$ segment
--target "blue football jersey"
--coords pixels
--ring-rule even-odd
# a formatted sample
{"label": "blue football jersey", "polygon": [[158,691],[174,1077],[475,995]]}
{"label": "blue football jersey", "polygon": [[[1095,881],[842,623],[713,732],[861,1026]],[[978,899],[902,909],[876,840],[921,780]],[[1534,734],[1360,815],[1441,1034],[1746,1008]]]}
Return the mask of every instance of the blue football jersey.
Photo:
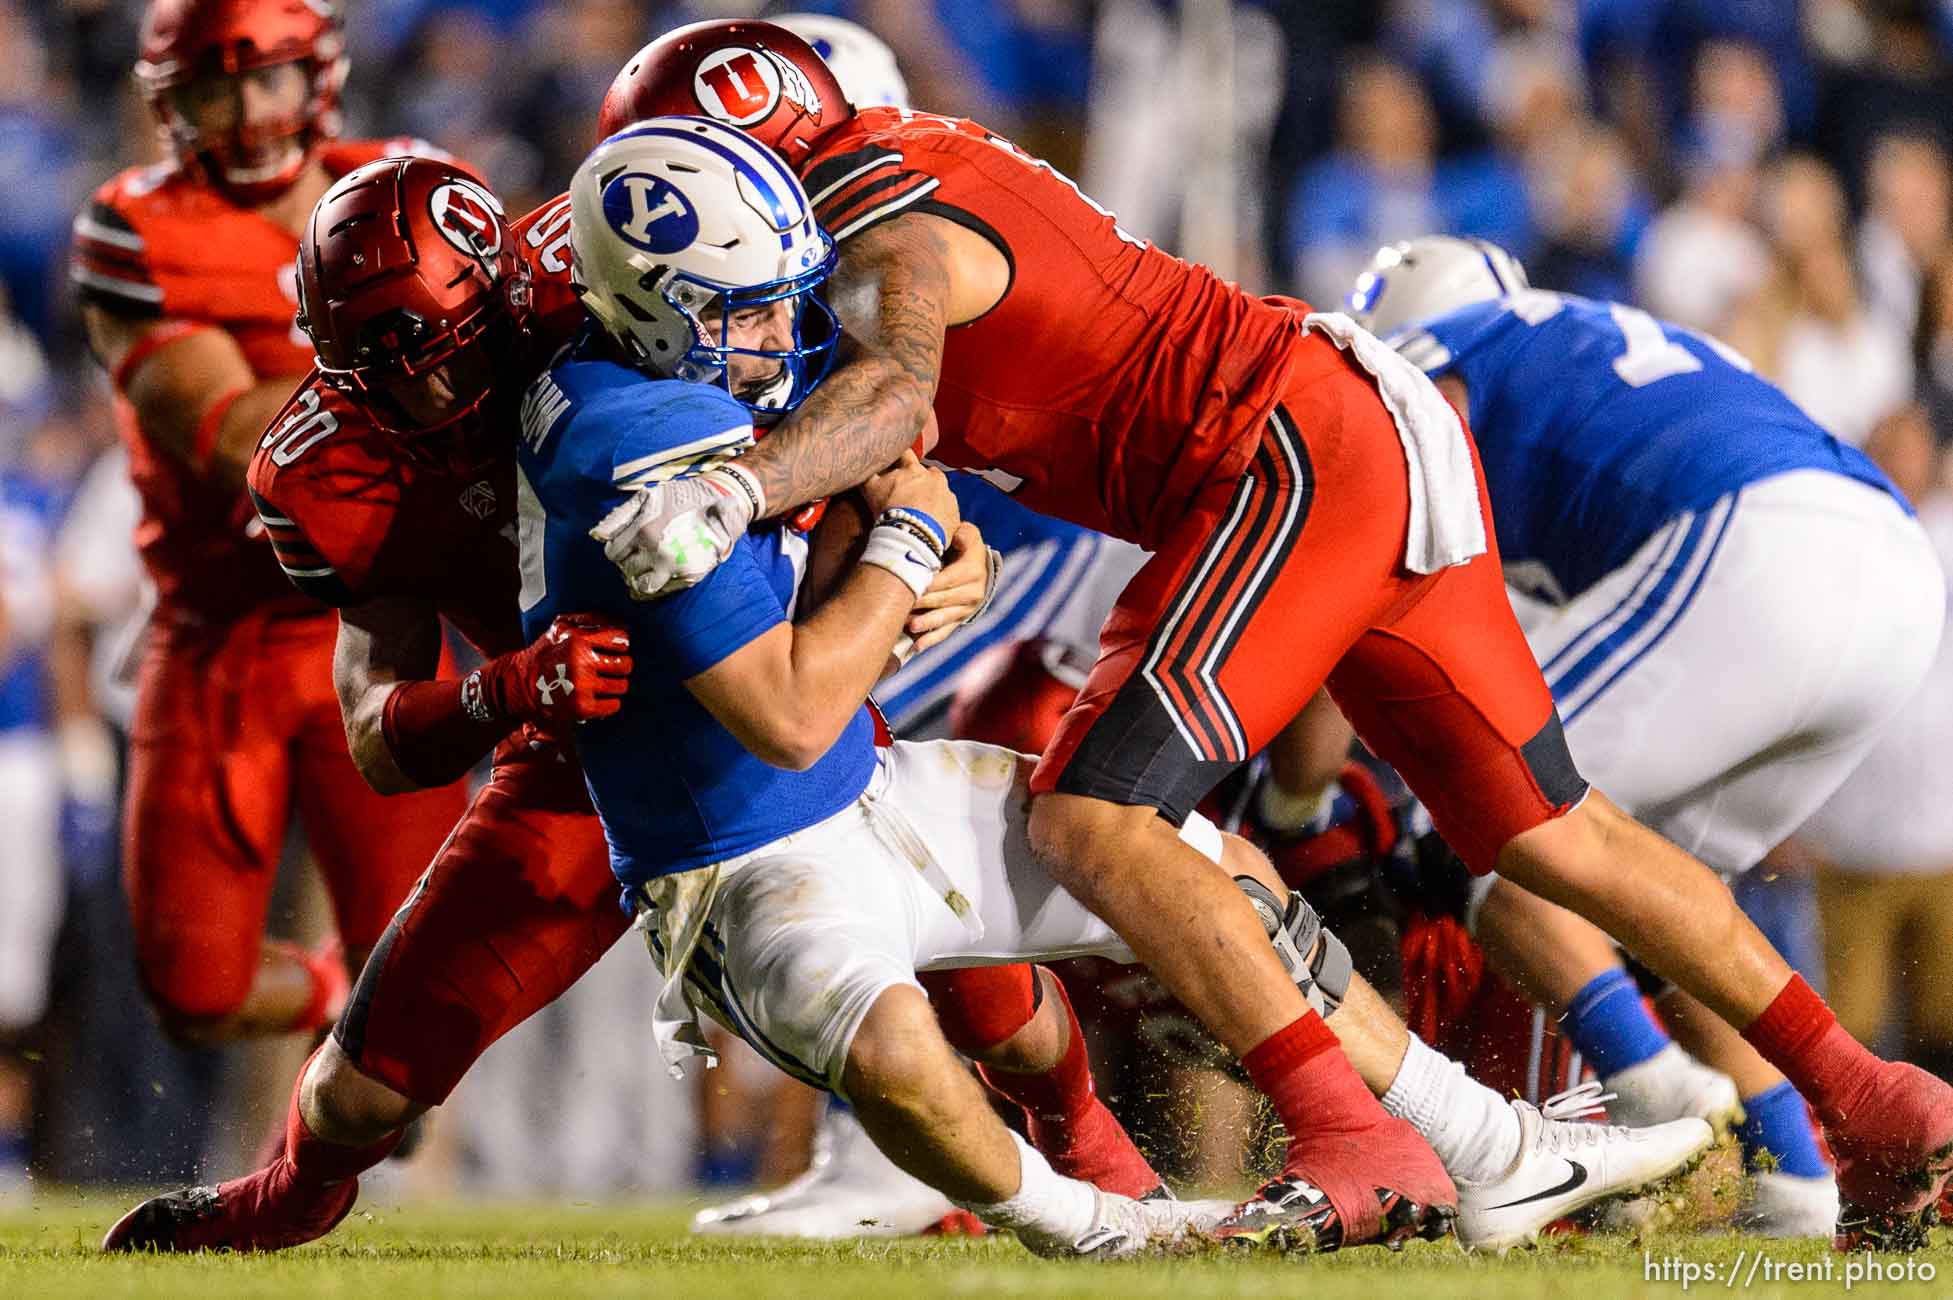
{"label": "blue football jersey", "polygon": [[[25,615],[27,609],[49,610],[52,597],[49,582],[54,528],[65,503],[61,492],[31,475],[12,470],[0,471],[0,604],[13,605],[16,624],[31,624],[39,620]],[[19,643],[21,628],[15,627],[16,643],[0,653],[0,732],[44,728],[49,724],[50,702],[45,637],[37,637],[28,643]]]}
{"label": "blue football jersey", "polygon": [[1390,342],[1432,376],[1455,372],[1469,390],[1469,421],[1486,474],[1501,555],[1511,579],[1540,598],[1563,603],[1621,565],[1665,522],[1755,482],[1793,470],[1818,469],[1856,479],[1902,497],[1868,457],[1831,437],[1777,388],[1754,374],[1742,356],[1712,338],[1658,320],[1637,308],[1529,289],[1500,300],[1475,304],[1405,329]]}
{"label": "blue football jersey", "polygon": [[608,840],[613,870],[626,886],[740,855],[825,819],[849,805],[865,788],[875,765],[871,717],[864,705],[825,756],[803,773],[771,767],[753,755],[700,704],[683,684],[790,617],[807,552],[804,537],[776,527],[745,536],[712,575],[688,590],[651,602],[632,601],[619,573],[587,532],[633,489],[686,472],[751,443],[750,415],[722,390],[685,381],[654,381],[627,367],[572,351],[530,389],[524,401],[519,484],[524,632],[533,639],[560,613],[603,612],[629,627],[634,670],[620,713],[576,727],[575,744]]}

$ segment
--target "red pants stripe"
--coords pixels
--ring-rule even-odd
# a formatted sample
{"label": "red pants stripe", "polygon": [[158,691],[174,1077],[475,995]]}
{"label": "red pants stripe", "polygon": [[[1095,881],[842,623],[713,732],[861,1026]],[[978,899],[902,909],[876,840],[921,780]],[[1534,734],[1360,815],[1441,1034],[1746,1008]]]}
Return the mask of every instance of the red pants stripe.
{"label": "red pants stripe", "polygon": [[1428,806],[1440,831],[1474,870],[1488,870],[1506,841],[1570,807],[1586,790],[1566,752],[1551,698],[1507,603],[1496,545],[1469,563],[1427,576],[1402,568],[1409,513],[1408,476],[1399,434],[1373,383],[1328,342],[1301,339],[1291,381],[1265,427],[1250,470],[1238,481],[1213,483],[1121,596],[1102,632],[1100,658],[1035,773],[1031,788],[1154,807],[1177,824],[1230,768],[1267,744],[1325,684],[1371,750],[1395,766]]}

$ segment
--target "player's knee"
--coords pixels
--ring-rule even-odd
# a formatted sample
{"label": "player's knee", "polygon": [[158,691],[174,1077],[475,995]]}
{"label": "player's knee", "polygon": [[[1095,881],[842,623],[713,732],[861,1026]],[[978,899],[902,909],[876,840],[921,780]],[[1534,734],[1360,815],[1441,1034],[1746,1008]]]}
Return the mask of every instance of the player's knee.
{"label": "player's knee", "polygon": [[407,1124],[426,1109],[358,1068],[335,1039],[330,1038],[312,1060],[300,1085],[300,1111],[312,1133],[326,1141],[346,1145],[366,1145]]}
{"label": "player's knee", "polygon": [[1064,1057],[1075,1031],[1075,1017],[1068,1013],[1056,976],[1042,968],[1034,968],[1034,977],[1044,985],[1045,993],[1028,1019],[1012,1033],[981,1052],[965,1052],[986,1066],[1013,1073],[1043,1073],[1057,1066]]}
{"label": "player's knee", "polygon": [[945,1066],[956,1067],[926,1000],[912,988],[900,986],[883,991],[849,1044],[843,1076],[844,1089],[851,1101],[913,1111],[928,1110],[941,1071]]}
{"label": "player's knee", "polygon": [[1032,1022],[1040,1006],[1037,977],[1031,967],[1018,964],[932,972],[918,977],[930,999],[945,1039],[963,1054],[988,1060],[988,1054],[1015,1037]]}
{"label": "player's knee", "polygon": [[1597,885],[1604,873],[1619,869],[1621,862],[1612,859],[1612,845],[1632,823],[1612,804],[1596,795],[1563,813],[1512,837],[1498,852],[1495,867],[1498,876],[1550,899],[1562,893],[1585,894]]}
{"label": "player's knee", "polygon": [[1139,823],[1154,821],[1158,815],[1150,808],[1127,807],[1101,800],[1063,794],[1044,794],[1033,798],[1028,830],[1032,848],[1055,880],[1079,897],[1091,897],[1095,883],[1131,860],[1131,836],[1147,829]]}

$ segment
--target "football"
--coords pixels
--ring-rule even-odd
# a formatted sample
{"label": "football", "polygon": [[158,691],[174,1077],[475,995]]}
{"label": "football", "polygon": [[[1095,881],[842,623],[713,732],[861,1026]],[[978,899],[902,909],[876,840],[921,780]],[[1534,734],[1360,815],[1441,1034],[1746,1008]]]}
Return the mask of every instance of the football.
{"label": "football", "polygon": [[825,510],[809,537],[807,565],[796,607],[803,617],[826,601],[834,592],[844,575],[861,557],[873,522],[866,502],[859,489],[852,489],[828,500]]}

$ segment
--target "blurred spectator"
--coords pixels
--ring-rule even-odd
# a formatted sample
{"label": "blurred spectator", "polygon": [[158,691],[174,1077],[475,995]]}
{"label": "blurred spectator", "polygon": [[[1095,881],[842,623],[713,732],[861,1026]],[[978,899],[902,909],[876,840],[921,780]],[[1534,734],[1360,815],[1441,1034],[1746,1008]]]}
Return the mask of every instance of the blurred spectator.
{"label": "blurred spectator", "polygon": [[1831,13],[1834,45],[1824,73],[1817,136],[1818,147],[1839,172],[1855,201],[1863,196],[1869,165],[1879,138],[1895,132],[1918,132],[1938,141],[1943,150],[1953,146],[1953,69],[1934,23],[1938,0],[1852,0],[1849,11]]}
{"label": "blurred spectator", "polygon": [[1696,60],[1692,101],[1680,141],[1682,191],[1676,202],[1656,219],[1640,249],[1635,272],[1638,299],[1653,313],[1700,330],[1719,331],[1736,305],[1759,289],[1770,269],[1767,245],[1751,223],[1763,162],[1780,139],[1782,122],[1773,74],[1758,50],[1741,44],[1716,43],[1704,48]]}
{"label": "blurred spectator", "polygon": [[1910,399],[1914,375],[1906,336],[1865,309],[1848,249],[1844,195],[1832,171],[1817,159],[1800,155],[1777,165],[1769,181],[1766,219],[1775,247],[1775,271],[1769,280],[1724,330],[1725,337],[1826,429],[1847,443],[1863,444],[1873,427]]}
{"label": "blurred spectator", "polygon": [[22,1049],[26,1035],[39,1023],[48,1005],[55,940],[59,929],[65,891],[59,841],[59,771],[49,723],[45,653],[54,610],[49,548],[61,501],[61,485],[39,475],[26,457],[17,457],[0,470],[0,824],[6,827],[7,851],[0,873],[0,1195],[25,1183],[34,1095],[32,1060]]}
{"label": "blurred spectator", "polygon": [[1948,250],[1953,234],[1953,181],[1946,152],[1929,136],[1908,132],[1882,136],[1874,147],[1867,182],[1867,210],[1857,237],[1858,264],[1864,278],[1868,309],[1909,336],[1918,327],[1920,296],[1925,275]]}
{"label": "blurred spectator", "polygon": [[1265,168],[1261,231],[1265,260],[1276,272],[1285,288],[1291,271],[1286,254],[1290,196],[1302,169],[1332,148],[1336,137],[1335,111],[1341,74],[1351,63],[1350,51],[1377,37],[1386,8],[1370,0],[1313,0],[1311,4],[1271,3],[1268,12],[1280,31],[1284,92],[1271,135]]}
{"label": "blurred spectator", "polygon": [[13,315],[4,283],[0,283],[0,463],[17,458],[31,431],[37,429],[50,412],[57,381],[39,340],[27,324]]}
{"label": "blurred spectator", "polygon": [[52,75],[48,50],[37,29],[12,0],[0,2],[0,130],[0,189],[9,199],[0,212],[0,274],[22,320],[44,335],[52,328],[55,308],[51,300],[55,264],[66,245],[68,227],[79,192],[75,163],[80,149],[70,87]]}
{"label": "blurred spectator", "polygon": [[1447,149],[1481,148],[1489,144],[1506,90],[1507,65],[1519,49],[1547,47],[1563,52],[1570,65],[1574,58],[1574,6],[1567,0],[1399,0],[1391,7],[1384,48],[1419,73],[1430,90]]}
{"label": "blurred spectator", "polygon": [[1930,416],[1939,446],[1953,445],[1953,249],[1940,257],[1922,284],[1918,323],[1914,336],[1914,355],[1919,383],[1919,394]]}
{"label": "blurred spectator", "polygon": [[535,10],[520,45],[535,54],[536,62],[527,82],[514,84],[498,74],[489,91],[541,161],[538,175],[510,181],[535,187],[525,198],[538,199],[565,189],[574,168],[593,145],[596,112],[609,85],[625,62],[661,27],[680,17],[674,5],[636,3],[632,0],[569,0]]}
{"label": "blurred spectator", "polygon": [[[1893,721],[1865,762],[1800,834],[1829,860],[1817,877],[1831,1005],[1847,1031],[1875,1046],[1892,1030],[1905,1057],[1945,1077],[1953,1077],[1953,879],[1953,803],[1945,795],[1953,780],[1953,751],[1946,743],[1953,730],[1953,640],[1946,640],[1919,694]],[[1953,574],[1953,490],[1922,410],[1908,405],[1885,420],[1868,441],[1868,449],[1911,499],[1948,572]]]}
{"label": "blurred spectator", "polygon": [[1488,152],[1442,161],[1436,155],[1436,127],[1431,104],[1416,79],[1398,63],[1369,57],[1353,68],[1346,80],[1340,112],[1339,149],[1303,172],[1291,197],[1286,254],[1303,296],[1330,303],[1341,300],[1379,245],[1436,231],[1491,239],[1523,258],[1530,252],[1533,229],[1522,177],[1511,160]]}
{"label": "blurred spectator", "polygon": [[1118,216],[1122,228],[1209,265],[1226,278],[1265,284],[1261,239],[1268,199],[1261,168],[1282,96],[1285,62],[1273,16],[1251,5],[1234,6],[1225,30],[1231,67],[1221,76],[1206,67],[1206,46],[1154,0],[1107,0],[1100,10],[1081,178],[1084,190]]}
{"label": "blurred spectator", "polygon": [[1640,187],[1627,150],[1619,136],[1608,128],[1590,124],[1577,128],[1560,151],[1565,158],[1561,168],[1534,173],[1534,203],[1545,238],[1540,250],[1527,262],[1529,277],[1535,285],[1610,301],[1627,301],[1633,297],[1633,265],[1636,252],[1652,217],[1648,197]]}
{"label": "blurred spectator", "polygon": [[1756,291],[1770,273],[1769,244],[1746,218],[1760,181],[1754,158],[1747,155],[1717,158],[1698,155],[1690,164],[1686,186],[1680,199],[1654,219],[1639,247],[1634,266],[1635,298],[1657,316],[1701,330],[1719,331],[1737,305]]}
{"label": "blurred spectator", "polygon": [[1650,205],[1618,134],[1587,119],[1581,70],[1570,46],[1549,39],[1507,43],[1498,53],[1499,68],[1489,95],[1491,117],[1501,149],[1519,162],[1543,242],[1527,261],[1533,283],[1597,298],[1625,300],[1631,296],[1630,276],[1633,253],[1651,218]]}

